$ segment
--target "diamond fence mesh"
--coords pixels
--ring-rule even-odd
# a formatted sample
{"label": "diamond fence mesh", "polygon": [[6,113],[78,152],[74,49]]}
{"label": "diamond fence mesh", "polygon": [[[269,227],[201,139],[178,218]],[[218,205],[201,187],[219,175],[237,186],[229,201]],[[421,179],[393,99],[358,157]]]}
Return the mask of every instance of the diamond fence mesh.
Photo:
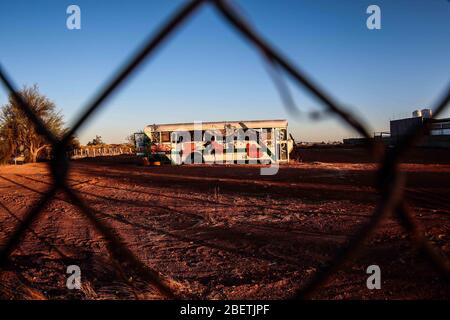
{"label": "diamond fence mesh", "polygon": [[[260,53],[262,57],[275,72],[283,72],[292,78],[296,84],[305,89],[323,104],[326,111],[334,114],[368,141],[367,152],[380,155],[381,161],[377,175],[377,188],[379,195],[379,200],[369,220],[350,236],[348,241],[336,251],[333,259],[318,269],[305,285],[298,289],[292,298],[303,299],[310,298],[355,252],[360,246],[373,232],[384,218],[392,214],[410,235],[413,242],[446,278],[450,278],[450,261],[429,242],[415,216],[412,208],[408,207],[403,198],[405,178],[399,169],[401,157],[424,135],[430,131],[432,125],[428,122],[412,128],[393,148],[386,148],[376,142],[369,132],[366,125],[349,112],[302,72],[299,68],[274,48],[239,15],[228,0],[192,0],[181,6],[146,42],[109,80],[99,91],[90,104],[84,109],[71,129],[63,138],[59,139],[50,132],[22,98],[4,68],[0,64],[0,79],[22,110],[35,126],[38,133],[46,138],[52,145],[53,155],[50,166],[52,177],[52,184],[31,209],[20,219],[16,216],[18,223],[0,251],[0,268],[4,268],[11,254],[21,242],[27,231],[34,233],[32,225],[38,221],[45,207],[55,196],[57,192],[63,192],[104,238],[109,252],[114,260],[114,266],[125,282],[131,274],[137,274],[166,298],[187,298],[178,293],[176,288],[172,288],[168,279],[142,262],[126,245],[117,232],[105,221],[99,219],[99,213],[90,207],[67,183],[69,164],[67,149],[70,139],[90,116],[100,109],[108,97],[121,86],[128,77],[172,34],[185,23],[186,19],[205,5],[212,5],[221,17]],[[450,85],[437,102],[433,110],[433,117],[439,116],[450,102]],[[285,90],[279,90],[289,112],[297,112]],[[278,89],[280,84],[276,82]]]}

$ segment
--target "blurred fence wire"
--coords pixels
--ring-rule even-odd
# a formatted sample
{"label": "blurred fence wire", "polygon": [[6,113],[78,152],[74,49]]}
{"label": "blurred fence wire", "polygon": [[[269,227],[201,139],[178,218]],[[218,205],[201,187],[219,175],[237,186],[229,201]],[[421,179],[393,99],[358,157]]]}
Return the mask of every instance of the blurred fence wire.
{"label": "blurred fence wire", "polygon": [[[105,239],[109,251],[119,274],[126,280],[131,273],[137,275],[155,288],[160,294],[169,299],[185,297],[178,292],[163,275],[147,266],[129,249],[116,231],[105,221],[99,218],[100,214],[88,206],[85,202],[69,185],[66,178],[69,170],[68,145],[71,136],[79,130],[86,120],[102,107],[108,97],[117,90],[160,46],[196,12],[204,5],[212,5],[221,17],[261,54],[269,69],[270,74],[288,111],[298,116],[299,112],[282,78],[285,74],[296,84],[307,91],[324,105],[324,111],[335,115],[362,137],[368,138],[367,151],[381,156],[377,187],[379,194],[379,201],[368,222],[361,226],[357,232],[350,236],[348,241],[336,251],[335,255],[330,261],[319,268],[303,286],[297,289],[294,298],[304,299],[313,297],[314,293],[347,261],[373,232],[384,217],[394,215],[409,234],[412,240],[445,277],[450,277],[450,261],[427,240],[421,227],[417,222],[412,208],[407,206],[403,197],[405,179],[398,167],[403,154],[431,129],[427,123],[410,129],[409,133],[393,148],[387,149],[377,144],[368,130],[368,126],[358,119],[335,100],[297,66],[262,37],[245,19],[241,17],[228,0],[191,0],[184,4],[145,41],[144,45],[136,51],[98,91],[94,98],[81,113],[69,132],[61,140],[54,136],[45,126],[23,99],[4,68],[0,64],[0,79],[6,88],[26,115],[34,124],[39,134],[43,136],[52,144],[53,154],[51,161],[52,185],[20,221],[0,251],[0,268],[4,268],[10,255],[21,242],[27,231],[33,232],[32,224],[37,222],[45,207],[55,196],[57,192],[64,192],[71,201]],[[450,102],[450,85],[434,107],[433,117],[439,115]]]}

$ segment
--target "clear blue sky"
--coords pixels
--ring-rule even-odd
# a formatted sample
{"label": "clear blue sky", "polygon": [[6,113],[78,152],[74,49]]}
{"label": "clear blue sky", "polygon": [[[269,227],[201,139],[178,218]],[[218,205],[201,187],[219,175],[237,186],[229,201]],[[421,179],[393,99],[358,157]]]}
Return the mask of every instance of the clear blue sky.
{"label": "clear blue sky", "polygon": [[[368,122],[375,131],[387,130],[389,119],[408,116],[413,109],[429,106],[450,83],[450,2],[446,0],[369,0],[299,0],[295,1],[243,0],[238,2],[241,11],[262,34],[333,96]],[[84,144],[98,133],[107,142],[123,142],[127,135],[153,123],[279,118],[288,118],[294,137],[304,141],[339,140],[355,134],[335,118],[314,122],[307,118],[295,119],[287,114],[258,54],[218,17],[213,9],[206,6],[164,45],[106,104],[100,112],[80,130],[79,137]],[[19,86],[37,83],[43,93],[50,97],[62,111],[69,126],[79,109],[87,103],[95,91],[117,68],[183,0],[116,1],[110,0],[16,0],[0,2],[0,61]],[[382,30],[371,31],[366,28],[366,8],[371,4],[380,5],[382,13]],[[304,110],[316,110],[322,107],[309,94],[290,83],[296,103]],[[82,30],[66,30],[66,7],[74,3],[81,7]],[[6,103],[6,92],[0,88],[0,104]]]}

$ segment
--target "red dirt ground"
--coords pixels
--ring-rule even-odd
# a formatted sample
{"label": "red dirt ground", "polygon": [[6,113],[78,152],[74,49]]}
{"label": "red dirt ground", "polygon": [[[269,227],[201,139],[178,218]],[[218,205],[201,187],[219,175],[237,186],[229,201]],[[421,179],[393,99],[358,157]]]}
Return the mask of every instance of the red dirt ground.
{"label": "red dirt ground", "polygon": [[[376,164],[366,162],[350,163],[351,152],[327,150],[329,162],[321,151],[306,150],[301,154],[304,162],[282,166],[276,176],[259,176],[259,166],[243,165],[209,165],[142,167],[123,157],[75,161],[71,162],[70,185],[99,213],[97,217],[113,226],[135,255],[148,266],[158,271],[185,295],[205,299],[287,299],[313,275],[317,269],[331,259],[339,246],[371,215],[378,198],[373,186]],[[8,264],[0,273],[0,296],[5,299],[15,298],[28,299],[111,299],[158,298],[155,290],[137,277],[124,282],[116,273],[102,238],[63,194],[59,193],[10,257]],[[324,286],[315,293],[314,299],[450,299],[450,285],[413,246],[408,235],[393,219],[386,219],[359,252]],[[426,230],[428,239],[439,248],[446,257],[450,259],[450,164],[409,164],[402,167],[407,174],[407,200]],[[46,164],[0,167],[0,240],[3,245],[18,221],[49,186],[51,179]],[[66,289],[66,267],[71,264],[80,265],[82,272],[82,290]],[[380,265],[382,276],[382,290],[367,290],[365,269],[372,264]]]}

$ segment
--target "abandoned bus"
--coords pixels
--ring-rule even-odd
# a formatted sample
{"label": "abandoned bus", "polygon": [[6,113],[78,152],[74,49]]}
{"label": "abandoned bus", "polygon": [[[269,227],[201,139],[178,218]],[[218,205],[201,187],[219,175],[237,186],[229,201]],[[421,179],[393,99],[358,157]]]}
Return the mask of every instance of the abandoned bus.
{"label": "abandoned bus", "polygon": [[288,134],[288,124],[286,120],[261,120],[256,121],[210,122],[203,122],[168,124],[156,124],[145,127],[144,132],[146,137],[140,137],[141,142],[144,138],[147,142],[145,148],[149,157],[164,157],[174,164],[199,163],[266,163],[289,163],[289,153],[293,146],[293,141]]}

